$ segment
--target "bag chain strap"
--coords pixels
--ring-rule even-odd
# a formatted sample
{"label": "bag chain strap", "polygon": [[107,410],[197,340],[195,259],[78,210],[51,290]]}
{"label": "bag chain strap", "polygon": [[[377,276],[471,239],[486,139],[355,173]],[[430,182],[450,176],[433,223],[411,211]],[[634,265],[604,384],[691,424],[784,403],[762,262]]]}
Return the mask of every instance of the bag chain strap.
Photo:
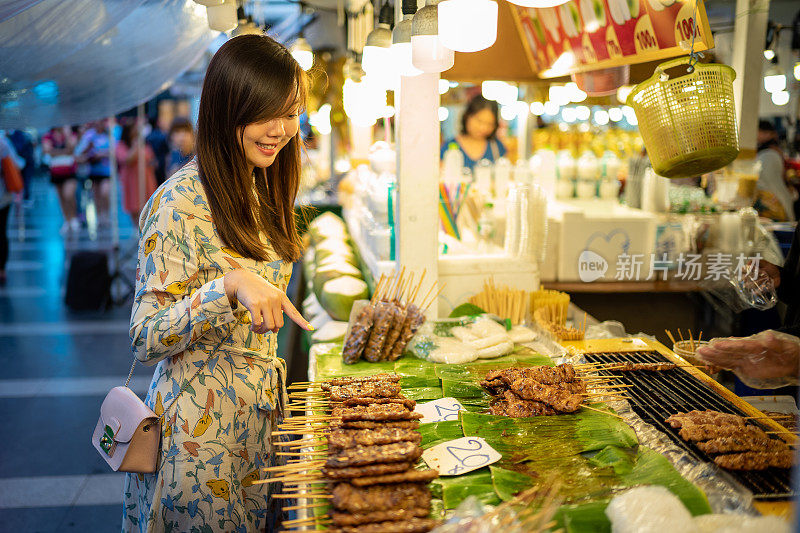
{"label": "bag chain strap", "polygon": [[[158,421],[161,422],[170,408],[172,407],[183,392],[187,389],[190,384],[208,364],[212,358],[216,355],[219,350],[226,341],[231,338],[236,327],[241,322],[241,318],[235,322],[228,333],[217,345],[215,349],[198,369],[190,379],[186,381],[170,404],[165,407],[161,415],[158,417]],[[124,386],[127,388],[132,377],[137,361],[135,357]]]}

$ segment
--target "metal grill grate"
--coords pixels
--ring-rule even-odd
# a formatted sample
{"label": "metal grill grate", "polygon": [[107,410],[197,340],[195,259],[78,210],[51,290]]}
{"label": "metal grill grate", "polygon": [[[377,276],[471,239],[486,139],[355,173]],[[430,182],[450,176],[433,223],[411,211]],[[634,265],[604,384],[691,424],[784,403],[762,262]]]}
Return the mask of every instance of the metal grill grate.
{"label": "metal grill grate", "polygon": [[[674,443],[698,460],[713,463],[713,459],[690,443],[680,438],[678,431],[664,421],[674,413],[709,409],[744,416],[749,416],[708,386],[681,368],[658,372],[637,371],[631,372],[601,372],[607,374],[621,375],[619,382],[633,386],[625,389],[625,394],[629,396],[632,409],[644,420],[669,436]],[[794,496],[789,469],[770,469],[762,472],[728,471],[730,475],[751,491],[757,499],[786,499]],[[623,352],[585,353],[586,360],[591,363],[639,362],[672,362],[657,352],[651,351]]]}

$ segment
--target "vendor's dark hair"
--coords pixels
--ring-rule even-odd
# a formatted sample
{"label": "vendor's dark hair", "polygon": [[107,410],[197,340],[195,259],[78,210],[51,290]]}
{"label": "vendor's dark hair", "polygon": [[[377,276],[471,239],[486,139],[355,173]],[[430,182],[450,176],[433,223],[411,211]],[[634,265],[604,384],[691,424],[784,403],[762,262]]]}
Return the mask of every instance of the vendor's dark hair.
{"label": "vendor's dark hair", "polygon": [[489,139],[495,139],[499,125],[499,107],[496,101],[489,100],[478,94],[471,99],[467,104],[461,118],[461,134],[466,136],[467,132],[466,124],[469,117],[485,109],[489,109],[493,113],[495,121],[495,126],[490,135],[489,134]]}
{"label": "vendor's dark hair", "polygon": [[[294,206],[300,179],[301,163],[300,159],[301,139],[297,134],[281,149],[271,166],[266,169],[255,168],[256,180],[250,175],[243,145],[243,130],[246,125],[289,115],[297,106],[304,107],[306,95],[306,74],[284,46],[264,35],[243,35],[229,40],[216,52],[207,69],[200,101],[196,144],[199,176],[207,195],[213,221],[223,242],[243,256],[258,260],[273,260],[296,261],[301,255],[301,246],[294,215]],[[262,232],[266,234],[269,245],[278,257],[270,257],[269,249],[259,237]]]}
{"label": "vendor's dark hair", "polygon": [[186,131],[194,135],[194,129],[191,122],[188,118],[184,117],[176,117],[172,122],[169,129],[168,135],[170,136],[174,133],[178,131]]}

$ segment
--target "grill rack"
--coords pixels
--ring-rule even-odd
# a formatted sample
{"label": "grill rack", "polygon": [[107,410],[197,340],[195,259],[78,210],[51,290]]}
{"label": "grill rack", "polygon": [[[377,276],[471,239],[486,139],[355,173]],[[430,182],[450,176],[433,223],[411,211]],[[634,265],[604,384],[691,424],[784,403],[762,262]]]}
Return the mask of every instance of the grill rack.
{"label": "grill rack", "polygon": [[[678,446],[697,460],[713,464],[713,459],[691,443],[683,440],[675,429],[665,422],[666,418],[675,413],[709,409],[745,417],[750,416],[681,367],[669,370],[656,372],[642,371],[623,372],[599,371],[605,375],[621,375],[617,381],[633,386],[625,389],[625,394],[630,397],[629,402],[633,411],[645,421],[664,433]],[[769,469],[765,471],[730,471],[719,469],[735,479],[753,493],[756,499],[767,500],[789,499],[796,495],[791,482],[791,471],[787,469]],[[655,363],[675,363],[656,351],[636,351],[632,352],[600,352],[583,354],[588,363],[650,362]],[[756,420],[749,421],[760,426]]]}

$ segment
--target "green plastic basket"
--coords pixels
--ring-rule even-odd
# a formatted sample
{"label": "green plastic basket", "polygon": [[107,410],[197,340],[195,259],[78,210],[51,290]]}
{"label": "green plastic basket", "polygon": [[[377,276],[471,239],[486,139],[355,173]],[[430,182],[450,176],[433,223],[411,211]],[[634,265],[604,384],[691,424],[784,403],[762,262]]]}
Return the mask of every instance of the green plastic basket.
{"label": "green plastic basket", "polygon": [[688,64],[686,57],[659,64],[652,77],[633,88],[626,103],[634,109],[642,138],[653,168],[657,175],[669,178],[680,178],[693,177],[722,168],[734,160],[739,152],[737,127],[732,83],[735,78],[735,72],[731,67],[721,64]]}

